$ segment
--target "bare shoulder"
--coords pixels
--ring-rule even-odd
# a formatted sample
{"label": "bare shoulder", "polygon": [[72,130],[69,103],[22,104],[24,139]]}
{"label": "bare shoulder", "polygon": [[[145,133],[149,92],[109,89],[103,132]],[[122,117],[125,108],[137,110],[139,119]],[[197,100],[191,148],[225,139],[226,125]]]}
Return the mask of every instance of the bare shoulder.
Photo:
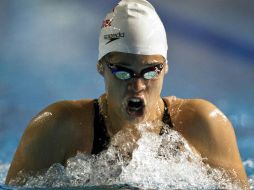
{"label": "bare shoulder", "polygon": [[56,102],[50,105],[45,108],[34,117],[31,122],[34,123],[32,122],[44,121],[43,119],[47,117],[48,116],[52,116],[56,118],[59,117],[67,115],[72,116],[72,114],[77,114],[77,113],[81,114],[86,113],[90,111],[93,105],[93,100],[87,99],[83,99],[85,100],[67,100]]}
{"label": "bare shoulder", "polygon": [[170,96],[172,97],[165,97],[165,99],[167,103],[169,106],[171,115],[174,117],[178,117],[183,114],[186,116],[186,114],[193,116],[199,116],[206,117],[206,119],[213,117],[214,114],[218,116],[220,116],[225,119],[226,118],[222,112],[213,104],[210,102],[204,99],[186,99],[178,98],[174,96]]}
{"label": "bare shoulder", "polygon": [[61,101],[50,105],[44,109],[32,119],[28,126],[25,130],[19,144],[10,167],[6,180],[7,183],[21,170],[29,172],[32,171],[37,171],[48,168],[54,163],[59,163],[64,164],[68,158],[75,155],[78,151],[86,153],[90,153],[93,139],[93,116],[94,112],[93,105],[93,100],[79,100],[77,101]]}
{"label": "bare shoulder", "polygon": [[93,115],[93,100],[77,100],[73,101],[61,101],[50,105],[44,109],[32,119],[26,130],[24,134],[29,133],[36,133],[33,135],[42,137],[45,132],[45,137],[49,139],[52,135],[60,139],[60,138],[64,141],[79,139],[81,134],[86,135],[84,134],[90,133],[92,127]]}
{"label": "bare shoulder", "polygon": [[166,97],[169,106],[169,110],[175,129],[182,133],[188,133],[184,136],[191,136],[193,131],[196,135],[202,132],[202,136],[206,134],[210,136],[217,137],[216,131],[219,131],[221,133],[225,132],[229,132],[233,133],[234,131],[230,121],[228,119],[215,105],[208,101],[203,99],[184,99],[173,97]]}
{"label": "bare shoulder", "polygon": [[244,170],[239,152],[237,145],[235,133],[232,125],[228,118],[218,109],[215,105],[208,101],[203,99],[182,99],[174,97],[167,97],[166,100],[168,103],[171,117],[172,115],[172,119],[173,125],[175,130],[182,134],[185,139],[198,151],[203,158],[206,158],[205,162],[214,167],[221,168],[237,173],[233,178],[239,179],[244,183],[242,184],[247,184],[246,174]]}
{"label": "bare shoulder", "polygon": [[[232,127],[231,123],[223,113],[214,105],[210,102],[206,100],[202,99],[189,99],[169,98],[170,113],[172,116],[172,120],[174,127],[174,129],[181,133],[198,151],[202,156],[211,159],[218,159],[219,156],[224,154],[225,150],[229,150],[228,145],[236,146],[236,141],[233,127]],[[234,147],[235,152],[239,148]],[[213,153],[217,153],[216,158],[212,155],[216,155]]]}
{"label": "bare shoulder", "polygon": [[[174,110],[171,110],[173,122],[175,126],[175,129],[182,133],[188,140],[193,138],[202,143],[203,146],[211,146],[216,144],[211,144],[211,142],[216,143],[217,141],[218,145],[212,147],[216,149],[225,148],[221,146],[220,140],[225,140],[225,138],[231,139],[235,139],[234,130],[229,120],[215,105],[208,101],[203,99],[177,99],[171,102]],[[204,154],[208,154],[208,152],[203,152]],[[211,150],[203,150],[211,152]],[[224,134],[227,137],[223,137]]]}

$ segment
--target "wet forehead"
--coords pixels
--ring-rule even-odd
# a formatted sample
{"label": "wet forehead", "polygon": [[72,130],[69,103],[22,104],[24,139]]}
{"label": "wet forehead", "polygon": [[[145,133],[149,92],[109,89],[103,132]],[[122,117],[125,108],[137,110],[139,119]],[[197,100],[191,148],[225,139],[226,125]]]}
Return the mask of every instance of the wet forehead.
{"label": "wet forehead", "polygon": [[109,61],[114,64],[126,66],[142,65],[146,65],[155,64],[164,63],[165,61],[164,57],[160,55],[142,55],[126,53],[116,52],[114,52],[109,54]]}

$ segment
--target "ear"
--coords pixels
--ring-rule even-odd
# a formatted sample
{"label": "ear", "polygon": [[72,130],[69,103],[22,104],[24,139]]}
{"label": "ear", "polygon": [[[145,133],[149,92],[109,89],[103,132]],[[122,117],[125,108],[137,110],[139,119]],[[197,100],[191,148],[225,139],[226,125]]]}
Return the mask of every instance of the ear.
{"label": "ear", "polygon": [[98,62],[97,65],[97,70],[103,77],[104,73],[104,67],[102,63],[103,62]]}
{"label": "ear", "polygon": [[169,67],[167,63],[165,65],[165,74],[167,74],[169,69]]}

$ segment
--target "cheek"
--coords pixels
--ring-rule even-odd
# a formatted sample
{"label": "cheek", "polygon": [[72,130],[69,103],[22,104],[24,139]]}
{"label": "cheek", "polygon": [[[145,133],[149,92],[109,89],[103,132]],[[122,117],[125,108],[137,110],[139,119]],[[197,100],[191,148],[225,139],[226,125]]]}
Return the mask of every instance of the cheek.
{"label": "cheek", "polygon": [[105,90],[108,96],[108,99],[115,101],[114,102],[119,100],[120,102],[121,100],[121,99],[125,91],[125,86],[121,83],[123,82],[113,79],[110,78],[106,79],[105,77]]}
{"label": "cheek", "polygon": [[162,88],[163,83],[163,79],[157,79],[159,80],[150,81],[149,85],[148,86],[148,94],[152,96],[156,96],[157,99],[160,95]]}

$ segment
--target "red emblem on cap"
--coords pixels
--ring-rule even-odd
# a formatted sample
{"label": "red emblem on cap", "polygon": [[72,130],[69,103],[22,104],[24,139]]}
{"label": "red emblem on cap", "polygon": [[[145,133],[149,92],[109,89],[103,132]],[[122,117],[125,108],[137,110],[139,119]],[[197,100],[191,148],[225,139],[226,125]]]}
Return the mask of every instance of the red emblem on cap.
{"label": "red emblem on cap", "polygon": [[103,28],[111,26],[112,21],[109,19],[105,20],[103,20],[101,28]]}

